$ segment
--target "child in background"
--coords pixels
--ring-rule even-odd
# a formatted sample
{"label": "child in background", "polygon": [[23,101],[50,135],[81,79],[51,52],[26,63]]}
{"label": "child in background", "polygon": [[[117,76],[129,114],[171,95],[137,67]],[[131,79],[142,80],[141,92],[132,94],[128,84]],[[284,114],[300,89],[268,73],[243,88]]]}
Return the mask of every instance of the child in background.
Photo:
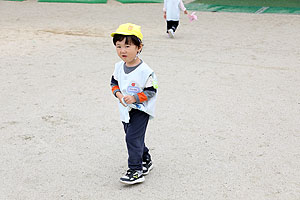
{"label": "child in background", "polygon": [[112,92],[119,100],[118,104],[120,113],[120,118],[123,123],[128,153],[128,169],[126,174],[120,178],[120,181],[125,184],[131,184],[140,183],[145,180],[144,175],[148,174],[153,167],[149,150],[145,144],[145,134],[149,118],[153,118],[154,114],[157,92],[157,84],[156,77],[152,69],[138,57],[142,50],[143,45],[142,42],[143,36],[141,32],[141,27],[130,23],[120,25],[118,29],[113,33],[111,34],[118,55],[122,61],[116,63],[113,75],[112,74],[111,85]]}
{"label": "child in background", "polygon": [[188,14],[188,13],[182,1],[183,0],[164,0],[164,6],[163,10],[164,14],[164,19],[166,19],[167,23],[167,32],[170,38],[174,38],[174,34],[179,24],[180,12],[180,10],[184,11],[184,14]]}

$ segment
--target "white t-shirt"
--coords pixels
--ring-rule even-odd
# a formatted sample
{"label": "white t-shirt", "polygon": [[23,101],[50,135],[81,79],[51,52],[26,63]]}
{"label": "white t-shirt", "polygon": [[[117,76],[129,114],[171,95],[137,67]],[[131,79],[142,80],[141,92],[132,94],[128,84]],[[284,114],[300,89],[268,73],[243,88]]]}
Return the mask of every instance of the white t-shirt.
{"label": "white t-shirt", "polygon": [[163,10],[166,11],[166,20],[168,21],[172,20],[173,21],[179,21],[180,15],[180,8],[183,11],[187,10],[186,9],[182,1],[183,0],[164,0],[164,6]]}

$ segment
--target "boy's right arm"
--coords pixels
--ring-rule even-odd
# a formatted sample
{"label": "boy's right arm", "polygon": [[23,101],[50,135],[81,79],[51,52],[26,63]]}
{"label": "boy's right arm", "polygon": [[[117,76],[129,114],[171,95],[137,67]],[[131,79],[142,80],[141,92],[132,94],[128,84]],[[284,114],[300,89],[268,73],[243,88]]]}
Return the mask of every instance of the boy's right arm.
{"label": "boy's right arm", "polygon": [[118,87],[118,82],[114,77],[113,75],[111,79],[111,83],[110,86],[111,84],[112,93],[117,97],[116,93],[119,92],[121,92],[119,86]]}
{"label": "boy's right arm", "polygon": [[166,0],[164,0],[163,14],[164,19],[166,19]]}
{"label": "boy's right arm", "polygon": [[120,90],[119,85],[118,87],[118,82],[114,77],[113,75],[111,79],[111,83],[110,86],[111,84],[112,93],[113,93],[115,97],[117,97],[122,105],[126,107],[123,103],[122,100],[123,96],[124,97]]}

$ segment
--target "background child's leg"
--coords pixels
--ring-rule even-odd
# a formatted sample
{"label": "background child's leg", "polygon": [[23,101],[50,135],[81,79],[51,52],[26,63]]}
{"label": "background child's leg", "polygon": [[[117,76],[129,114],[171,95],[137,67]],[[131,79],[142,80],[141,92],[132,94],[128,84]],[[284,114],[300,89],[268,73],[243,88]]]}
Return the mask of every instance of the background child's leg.
{"label": "background child's leg", "polygon": [[145,135],[146,130],[149,118],[149,115],[144,112],[134,109],[133,108],[130,112],[130,119],[129,123],[122,123],[124,124],[124,128],[126,135],[126,141],[128,153],[128,167],[131,169],[138,170],[142,170],[142,159],[144,152],[145,148],[147,148],[144,143]]}
{"label": "background child's leg", "polygon": [[172,29],[172,21],[167,21],[167,32],[168,34],[168,30],[171,29]]}
{"label": "background child's leg", "polygon": [[167,21],[167,30],[171,29],[175,32],[179,24],[179,21]]}
{"label": "background child's leg", "polygon": [[179,21],[173,21],[172,28],[174,32],[175,32],[179,24]]}

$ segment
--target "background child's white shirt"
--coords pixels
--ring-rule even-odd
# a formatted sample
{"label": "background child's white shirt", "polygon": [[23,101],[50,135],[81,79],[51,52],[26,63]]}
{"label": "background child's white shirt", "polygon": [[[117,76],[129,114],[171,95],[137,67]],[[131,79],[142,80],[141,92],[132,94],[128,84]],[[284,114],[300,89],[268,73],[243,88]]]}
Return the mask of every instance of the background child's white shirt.
{"label": "background child's white shirt", "polygon": [[183,11],[187,10],[186,9],[182,1],[183,0],[164,0],[164,9],[162,10],[166,11],[167,17],[166,15],[166,20],[168,21],[172,20],[173,21],[179,21],[180,15],[180,8]]}
{"label": "background child's white shirt", "polygon": [[[143,91],[143,90],[146,86],[149,76],[152,75],[152,77],[156,82],[156,77],[152,69],[145,63],[144,62],[138,67],[133,71],[128,74],[125,74],[124,69],[124,63],[125,62],[121,61],[115,64],[115,69],[113,74],[114,78],[118,81],[118,85],[122,94],[125,96],[128,95],[132,95]],[[126,107],[124,107],[121,103],[117,103],[119,104],[120,117],[121,121],[126,122],[124,123],[129,123],[130,116],[129,115],[129,111],[133,108],[138,109],[150,115],[150,119],[154,117],[156,98],[157,98],[157,94],[154,96],[149,100],[145,102],[138,104],[130,104]],[[132,89],[132,93],[131,94],[130,89]],[[132,88],[132,83],[134,83],[133,87]]]}

